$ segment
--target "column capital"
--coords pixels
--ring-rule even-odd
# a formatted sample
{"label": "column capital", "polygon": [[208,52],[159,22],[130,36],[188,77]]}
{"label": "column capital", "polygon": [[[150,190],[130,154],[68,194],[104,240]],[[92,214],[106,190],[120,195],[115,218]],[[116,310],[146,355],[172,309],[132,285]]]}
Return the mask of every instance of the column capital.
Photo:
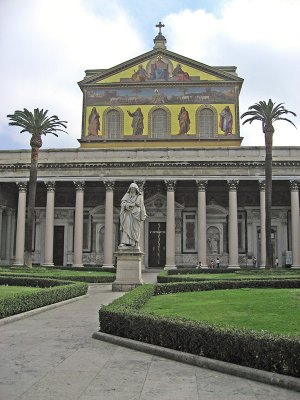
{"label": "column capital", "polygon": [[175,191],[176,183],[178,183],[174,180],[165,180],[164,183],[166,187],[166,189],[168,192],[171,191]]}
{"label": "column capital", "polygon": [[16,184],[18,188],[19,192],[26,192],[27,190],[27,182],[16,182]]}
{"label": "column capital", "polygon": [[79,190],[83,191],[85,187],[85,182],[83,181],[73,181],[73,183],[75,187],[76,191]]}
{"label": "column capital", "polygon": [[47,191],[55,191],[55,186],[56,182],[54,181],[45,181],[44,183],[46,187]]}
{"label": "column capital", "polygon": [[265,180],[259,180],[258,183],[260,192],[261,191],[265,191],[265,188],[266,184]]}
{"label": "column capital", "polygon": [[231,191],[236,191],[238,187],[239,183],[239,180],[227,180],[228,190]]}
{"label": "column capital", "polygon": [[208,182],[208,180],[196,180],[197,188],[198,186],[198,191],[206,191],[207,186]]}
{"label": "column capital", "polygon": [[136,183],[139,188],[140,191],[143,192],[145,191],[146,181],[147,180],[135,180],[134,182]]}
{"label": "column capital", "polygon": [[114,181],[104,180],[103,183],[105,187],[106,191],[113,191],[115,186],[115,182]]}
{"label": "column capital", "polygon": [[290,180],[289,183],[290,191],[298,191],[299,187],[299,181],[294,180]]}

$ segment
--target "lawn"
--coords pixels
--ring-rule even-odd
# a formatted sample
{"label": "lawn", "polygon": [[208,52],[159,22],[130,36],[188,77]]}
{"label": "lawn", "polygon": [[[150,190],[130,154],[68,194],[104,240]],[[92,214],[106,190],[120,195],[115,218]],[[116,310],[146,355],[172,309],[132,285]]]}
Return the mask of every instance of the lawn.
{"label": "lawn", "polygon": [[267,331],[275,333],[293,336],[300,336],[300,289],[257,289],[243,288],[245,289],[223,290],[219,290],[200,292],[192,292],[155,296],[148,301],[141,310],[153,313],[163,316],[177,316],[192,320],[205,321],[218,324],[223,326],[249,329],[257,331]]}
{"label": "lawn", "polygon": [[300,278],[300,272],[288,271],[281,272],[274,271],[252,272],[245,272],[219,273],[210,273],[180,274],[168,275],[167,271],[163,271],[158,275],[160,276],[178,280],[183,279],[187,279],[191,281],[216,280],[223,280],[256,279],[295,279]]}
{"label": "lawn", "polygon": [[91,271],[82,269],[82,271],[74,270],[44,268],[40,267],[34,267],[29,269],[24,267],[19,268],[1,267],[0,270],[0,275],[19,275],[17,276],[23,275],[35,277],[51,278],[60,279],[72,280],[72,277],[76,279],[76,280],[80,280],[80,277],[87,277],[92,280],[95,278],[95,280],[107,277],[109,278],[115,276],[113,272],[99,271]]}
{"label": "lawn", "polygon": [[41,288],[30,287],[18,286],[0,286],[0,300],[6,297],[9,297],[16,294],[25,294],[35,292],[41,290]]}

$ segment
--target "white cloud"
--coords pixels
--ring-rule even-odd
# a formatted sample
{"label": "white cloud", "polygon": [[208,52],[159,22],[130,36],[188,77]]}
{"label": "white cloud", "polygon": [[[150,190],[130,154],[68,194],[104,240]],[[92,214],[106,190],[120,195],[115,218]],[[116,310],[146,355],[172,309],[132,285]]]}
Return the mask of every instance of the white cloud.
{"label": "white cloud", "polygon": [[142,42],[130,24],[130,18],[123,9],[119,7],[117,2],[111,1],[103,13],[96,12],[100,1],[66,0],[29,0],[21,2],[17,0],[3,0],[0,4],[1,24],[1,32],[0,51],[6,61],[1,64],[0,71],[2,94],[0,101],[0,127],[1,147],[5,149],[9,146],[28,146],[28,138],[19,134],[17,129],[9,128],[6,115],[18,109],[39,107],[49,109],[49,115],[57,114],[61,120],[68,120],[68,137],[58,139],[44,138],[44,147],[48,147],[53,144],[60,147],[67,146],[78,146],[77,140],[81,134],[82,94],[76,83],[83,79],[85,70],[95,68],[109,68],[143,52]]}
{"label": "white cloud", "polygon": [[[284,102],[286,108],[298,113],[300,80],[299,76],[300,56],[300,25],[297,20],[300,13],[300,2],[296,0],[287,0],[283,2],[279,0],[232,0],[224,3],[224,7],[216,16],[203,10],[192,11],[186,10],[168,15],[164,20],[167,27],[169,47],[174,51],[210,65],[236,65],[239,76],[245,79],[240,98],[240,109],[241,113],[247,110],[249,106],[261,100],[267,100],[271,97],[276,103]],[[275,126],[274,145],[300,145],[300,137],[293,126],[278,122]],[[245,137],[243,145],[263,145],[264,140],[259,123],[241,126],[241,136]],[[291,116],[292,121],[299,124],[299,117],[296,119]]]}

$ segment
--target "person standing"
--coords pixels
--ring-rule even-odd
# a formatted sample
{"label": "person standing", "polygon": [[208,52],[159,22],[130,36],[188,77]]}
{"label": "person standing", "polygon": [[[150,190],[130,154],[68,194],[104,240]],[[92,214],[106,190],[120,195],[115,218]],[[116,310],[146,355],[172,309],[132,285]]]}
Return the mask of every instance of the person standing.
{"label": "person standing", "polygon": [[217,257],[216,262],[216,268],[219,268],[220,266],[220,261],[219,257]]}
{"label": "person standing", "polygon": [[278,257],[276,257],[275,260],[275,267],[278,268],[279,262]]}

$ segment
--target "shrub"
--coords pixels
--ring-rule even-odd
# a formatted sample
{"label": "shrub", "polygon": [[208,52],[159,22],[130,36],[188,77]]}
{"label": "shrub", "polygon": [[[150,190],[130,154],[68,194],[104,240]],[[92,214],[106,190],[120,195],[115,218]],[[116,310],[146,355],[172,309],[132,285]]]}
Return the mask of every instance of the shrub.
{"label": "shrub", "polygon": [[273,334],[265,332],[256,332],[244,329],[234,329],[197,321],[192,321],[177,317],[162,317],[149,313],[144,312],[140,309],[152,295],[171,293],[182,291],[227,289],[243,287],[300,287],[300,281],[285,281],[281,284],[277,281],[265,281],[228,282],[208,282],[161,285],[146,285],[139,287],[108,305],[101,308],[99,312],[100,330],[106,333],[141,341],[160,346],[250,367],[293,376],[300,376],[300,338],[292,338],[282,335]]}
{"label": "shrub", "polygon": [[26,286],[42,288],[40,289],[42,290],[31,293],[23,294],[15,294],[0,300],[0,318],[4,318],[9,316],[41,307],[86,294],[88,287],[86,283],[80,282],[73,282],[49,279],[21,277],[0,276],[0,285]]}

